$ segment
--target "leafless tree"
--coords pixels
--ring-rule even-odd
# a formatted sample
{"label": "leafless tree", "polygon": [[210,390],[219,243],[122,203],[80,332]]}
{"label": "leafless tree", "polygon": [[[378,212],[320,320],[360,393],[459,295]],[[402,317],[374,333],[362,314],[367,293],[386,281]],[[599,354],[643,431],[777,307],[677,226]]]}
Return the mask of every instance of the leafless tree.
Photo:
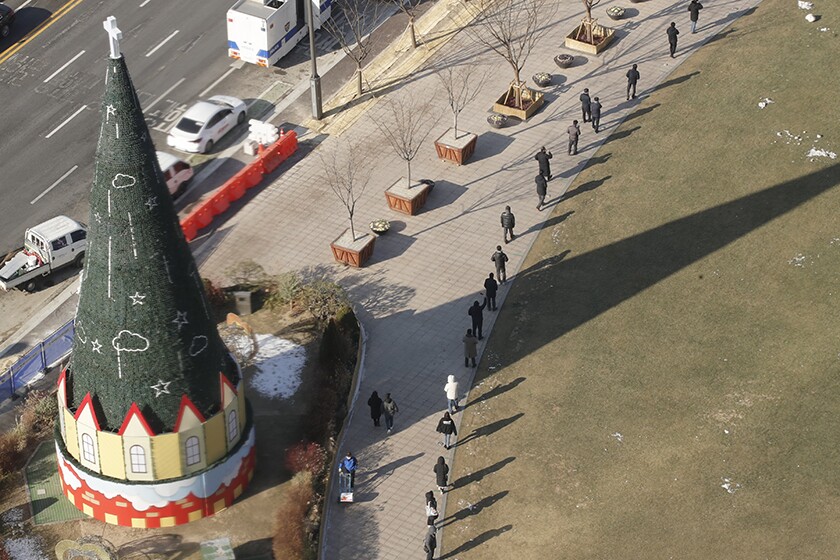
{"label": "leafless tree", "polygon": [[410,37],[412,48],[416,49],[418,45],[416,36],[415,23],[417,6],[424,0],[391,0],[408,18],[407,30]]}
{"label": "leafless tree", "polygon": [[354,226],[354,217],[356,205],[363,194],[371,176],[371,168],[366,155],[366,150],[358,143],[348,140],[336,142],[334,149],[318,155],[322,164],[321,180],[328,185],[344,206],[348,214],[350,225],[350,229],[353,241],[357,239]]}
{"label": "leafless tree", "polygon": [[422,144],[428,136],[431,130],[429,102],[425,101],[419,101],[410,94],[399,92],[393,97],[384,99],[383,103],[386,107],[386,115],[380,119],[374,119],[374,123],[386,138],[399,157],[406,161],[408,185],[411,188],[411,162],[417,155]]}
{"label": "leafless tree", "polygon": [[487,70],[474,65],[468,64],[461,66],[448,65],[434,69],[434,73],[439,79],[446,94],[447,101],[454,118],[454,137],[458,139],[458,116],[466,106],[476,98],[487,78]]}
{"label": "leafless tree", "polygon": [[576,39],[587,42],[591,44],[595,43],[594,39],[593,26],[594,21],[592,17],[591,9],[602,1],[600,0],[581,0],[586,11],[586,16],[578,30],[578,33]]}
{"label": "leafless tree", "polygon": [[545,35],[548,29],[547,23],[553,19],[557,4],[557,0],[463,0],[465,6],[475,17],[473,26],[467,27],[467,31],[476,42],[502,57],[510,65],[515,79],[511,86],[515,96],[515,107],[523,109],[521,89],[525,86],[520,77],[520,73],[535,46]]}
{"label": "leafless tree", "polygon": [[343,51],[356,65],[357,89],[357,95],[361,96],[363,92],[363,80],[362,73],[364,63],[371,54],[371,33],[367,30],[372,29],[380,14],[383,5],[376,1],[360,0],[342,0],[333,5],[338,14],[347,22],[346,29],[342,28],[332,17],[323,23],[323,29],[336,40]]}

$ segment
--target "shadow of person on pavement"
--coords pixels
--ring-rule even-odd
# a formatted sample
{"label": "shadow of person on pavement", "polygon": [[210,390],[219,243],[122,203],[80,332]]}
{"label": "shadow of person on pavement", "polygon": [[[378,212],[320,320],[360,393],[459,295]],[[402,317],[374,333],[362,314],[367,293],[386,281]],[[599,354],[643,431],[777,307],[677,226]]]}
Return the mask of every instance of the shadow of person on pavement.
{"label": "shadow of person on pavement", "polygon": [[439,556],[439,560],[454,558],[458,555],[483,544],[487,541],[504,533],[512,529],[512,525],[506,525],[497,529],[487,531],[443,555]]}

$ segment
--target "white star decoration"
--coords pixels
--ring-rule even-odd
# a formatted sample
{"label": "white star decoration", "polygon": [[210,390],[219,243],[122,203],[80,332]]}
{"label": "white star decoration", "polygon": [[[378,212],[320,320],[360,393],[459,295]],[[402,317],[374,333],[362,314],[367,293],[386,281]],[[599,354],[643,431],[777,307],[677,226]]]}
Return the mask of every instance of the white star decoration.
{"label": "white star decoration", "polygon": [[116,114],[116,107],[110,104],[106,106],[106,122],[108,122],[109,117]]}
{"label": "white star decoration", "polygon": [[97,223],[101,223],[101,216],[99,212],[95,212],[94,214],[94,218]]}
{"label": "white star decoration", "polygon": [[159,397],[162,394],[171,394],[169,390],[169,386],[171,383],[171,381],[164,382],[163,380],[159,379],[157,384],[149,387],[155,391],[155,397]]}
{"label": "white star decoration", "polygon": [[158,206],[157,197],[150,197],[146,202],[145,204],[148,208],[150,211],[157,206]]}
{"label": "white star decoration", "polygon": [[101,354],[101,350],[102,344],[97,340],[99,339],[94,339],[91,344],[92,346],[91,350],[100,354]]}
{"label": "white star decoration", "polygon": [[188,324],[187,315],[187,311],[176,311],[176,318],[172,322],[177,324],[179,332],[184,324]]}
{"label": "white star decoration", "polygon": [[142,301],[146,296],[144,295],[140,295],[138,291],[134,293],[136,294],[129,296],[132,302],[132,306],[137,305],[142,305],[145,303]]}

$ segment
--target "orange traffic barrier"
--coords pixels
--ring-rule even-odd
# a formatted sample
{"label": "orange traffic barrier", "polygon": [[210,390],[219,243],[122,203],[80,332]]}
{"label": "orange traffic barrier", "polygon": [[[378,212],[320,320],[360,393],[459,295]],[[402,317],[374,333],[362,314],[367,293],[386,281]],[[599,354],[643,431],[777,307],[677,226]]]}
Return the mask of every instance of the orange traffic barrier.
{"label": "orange traffic barrier", "polygon": [[210,197],[201,203],[186,217],[180,223],[187,241],[192,241],[197,235],[199,230],[209,226],[214,217],[224,212],[230,207],[230,203],[242,197],[247,189],[257,186],[262,180],[264,175],[273,171],[284,161],[295,152],[298,146],[297,136],[294,131],[285,132],[281,131],[280,137],[277,142],[268,147],[259,146],[257,159],[247,165],[232,177]]}

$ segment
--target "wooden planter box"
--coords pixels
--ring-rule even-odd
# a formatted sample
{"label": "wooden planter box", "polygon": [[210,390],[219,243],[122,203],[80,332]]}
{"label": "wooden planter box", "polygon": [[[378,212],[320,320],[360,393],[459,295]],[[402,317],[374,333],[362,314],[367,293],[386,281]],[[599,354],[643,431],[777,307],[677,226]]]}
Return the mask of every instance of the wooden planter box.
{"label": "wooden planter box", "polygon": [[532,102],[524,109],[520,109],[508,106],[504,102],[507,94],[502,95],[493,106],[493,111],[502,114],[518,118],[523,121],[529,118],[544,104],[544,95],[540,92],[531,90]]}
{"label": "wooden planter box", "polygon": [[370,233],[360,234],[354,242],[349,227],[342,235],[331,243],[331,247],[333,255],[336,261],[343,264],[355,267],[362,267],[371,257],[373,252],[376,236]]}
{"label": "wooden planter box", "polygon": [[424,205],[428,197],[431,187],[429,184],[421,183],[416,183],[408,187],[406,178],[401,178],[385,191],[385,195],[390,209],[409,215],[416,215]]}
{"label": "wooden planter box", "polygon": [[464,164],[474,153],[477,140],[477,134],[466,132],[460,132],[458,137],[455,137],[454,128],[450,128],[434,142],[439,159],[446,161],[450,161],[460,166]]}
{"label": "wooden planter box", "polygon": [[598,54],[607,48],[614,38],[615,32],[613,29],[598,25],[594,26],[596,39],[600,37],[601,41],[594,45],[574,39],[578,33],[579,26],[574,29],[565,39],[565,46],[570,49],[592,54]]}

